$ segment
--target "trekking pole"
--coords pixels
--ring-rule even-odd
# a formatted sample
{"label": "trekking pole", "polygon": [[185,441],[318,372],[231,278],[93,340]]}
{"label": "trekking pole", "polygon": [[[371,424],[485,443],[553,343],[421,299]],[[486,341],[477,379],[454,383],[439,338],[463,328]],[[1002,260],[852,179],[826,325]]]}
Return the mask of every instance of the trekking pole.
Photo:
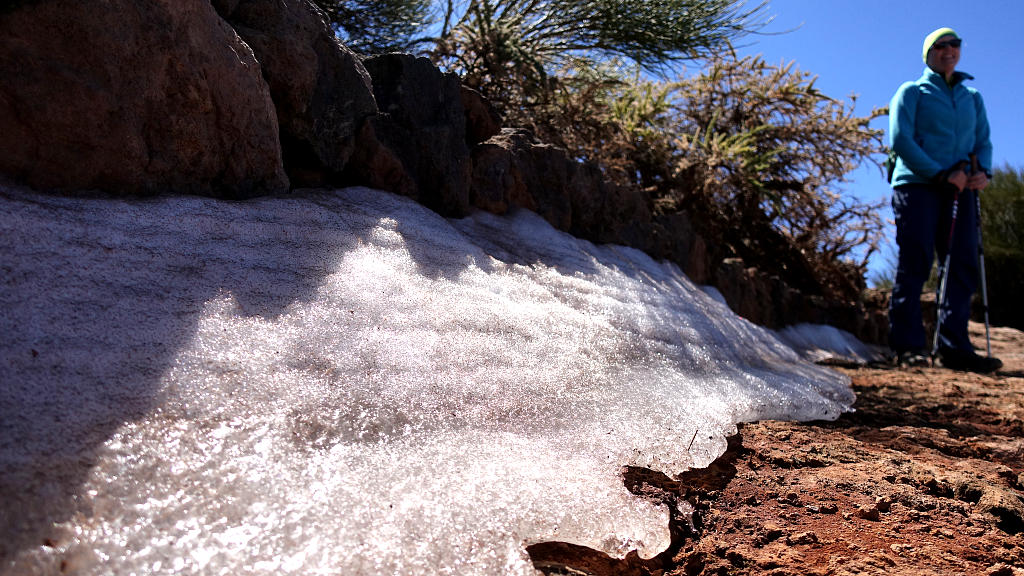
{"label": "trekking pole", "polygon": [[942,320],[942,306],[945,300],[949,274],[950,258],[953,247],[954,234],[958,211],[959,190],[954,190],[951,221],[947,244],[947,252],[941,270],[941,274],[938,298],[936,305],[936,324],[933,336],[933,345],[931,354],[933,361],[938,355],[940,331]]}
{"label": "trekking pole", "polygon": [[[976,208],[976,213],[978,241],[978,251],[979,269],[982,292],[983,311],[985,324],[986,346],[987,357],[991,357],[991,349],[989,311],[987,292],[982,235],[981,206],[980,191],[975,190]],[[972,174],[980,171],[976,154],[970,154]]]}

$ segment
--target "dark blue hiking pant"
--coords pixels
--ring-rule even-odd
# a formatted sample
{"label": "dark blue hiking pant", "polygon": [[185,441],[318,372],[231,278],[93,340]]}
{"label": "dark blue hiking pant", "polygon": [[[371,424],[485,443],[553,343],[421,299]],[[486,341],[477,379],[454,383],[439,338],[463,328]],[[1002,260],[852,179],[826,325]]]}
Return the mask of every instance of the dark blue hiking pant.
{"label": "dark blue hiking pant", "polygon": [[[928,184],[908,184],[895,188],[892,203],[895,216],[899,256],[889,313],[890,328],[889,347],[898,352],[930,349],[923,326],[920,299],[921,289],[931,273],[934,252],[941,266],[950,246],[950,229],[954,196],[952,191]],[[939,311],[941,319],[939,348],[951,348],[968,351],[973,350],[969,340],[967,328],[970,312],[970,301],[978,282],[978,236],[975,191],[964,191],[959,194],[957,213],[950,251],[950,267],[945,299]]]}

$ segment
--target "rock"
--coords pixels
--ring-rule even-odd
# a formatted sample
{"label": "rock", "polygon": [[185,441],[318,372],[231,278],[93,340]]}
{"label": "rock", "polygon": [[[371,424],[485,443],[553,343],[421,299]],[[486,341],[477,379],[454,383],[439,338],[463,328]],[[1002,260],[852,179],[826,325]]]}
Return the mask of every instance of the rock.
{"label": "rock", "polygon": [[1016,493],[987,484],[976,506],[976,512],[989,515],[995,518],[997,526],[1002,530],[1010,534],[1017,534],[1024,531],[1024,504]]}
{"label": "rock", "polygon": [[746,266],[742,260],[737,258],[726,258],[720,263],[715,273],[716,286],[732,310],[740,316],[752,322],[773,328],[781,327],[774,313],[776,305],[772,297],[771,290],[764,275],[755,268]]}
{"label": "rock", "polygon": [[532,136],[526,131],[503,129],[501,133],[473,148],[470,198],[472,205],[486,211],[498,214],[504,213],[512,206],[519,206],[529,209],[535,204],[528,193],[522,172],[523,157],[527,148],[532,145]]}
{"label": "rock", "polygon": [[787,544],[792,546],[799,545],[806,545],[818,543],[818,537],[816,533],[812,531],[808,531],[790,535],[787,539]]}
{"label": "rock", "polygon": [[989,567],[985,572],[986,576],[1017,576],[1024,573],[1024,571],[1003,563],[998,563]]}
{"label": "rock", "polygon": [[827,503],[819,505],[820,513],[830,515],[838,513],[838,508],[835,504],[831,503]]}
{"label": "rock", "polygon": [[[460,81],[454,74],[441,72],[428,59],[405,54],[386,54],[365,59],[364,64],[369,72],[380,115],[373,120],[372,136],[377,140],[377,144],[370,143],[357,157],[361,164],[353,166],[355,180],[408,196],[446,216],[462,216],[469,212],[470,151],[466,143],[466,122]],[[405,172],[404,176],[391,175],[385,178],[367,168],[381,163],[373,154],[385,154],[389,165],[396,159]],[[400,189],[389,188],[390,182],[405,183]]]}
{"label": "rock", "polygon": [[880,512],[876,505],[862,505],[855,511],[854,515],[859,518],[865,519],[871,521],[880,521]]}
{"label": "rock", "polygon": [[800,498],[799,493],[792,491],[786,493],[783,497],[779,499],[779,502],[785,504],[796,507],[801,506],[801,502]]}
{"label": "rock", "polygon": [[905,555],[914,552],[915,549],[912,545],[899,543],[892,543],[889,547],[893,552],[900,555]]}
{"label": "rock", "polygon": [[563,230],[570,230],[572,223],[572,214],[569,190],[570,181],[574,174],[567,151],[561,148],[543,143],[539,143],[527,148],[529,162],[525,167],[529,167],[523,173],[526,188],[535,203],[535,211],[556,228]]}
{"label": "rock", "polygon": [[377,120],[371,120],[363,125],[356,139],[358,146],[346,171],[347,179],[352,183],[359,184],[413,198],[418,197],[418,185],[406,168],[400,156],[388,146],[380,142],[376,135]]}
{"label": "rock", "polygon": [[0,173],[37,188],[72,190],[97,189],[119,194],[184,193],[239,198],[287,190],[274,106],[252,51],[219,16],[208,0],[175,0],[82,2],[78,0],[44,0],[3,9],[0,18]]}
{"label": "rock", "polygon": [[218,0],[214,5],[252,49],[261,66],[276,107],[285,167],[294,187],[312,187],[343,183],[342,175],[356,147],[356,139],[366,122],[378,113],[369,76],[358,56],[338,41],[321,11],[306,0]]}
{"label": "rock", "polygon": [[567,156],[569,178],[567,191],[570,203],[571,222],[569,232],[597,243],[612,243],[626,245],[642,250],[650,251],[653,245],[652,241],[653,221],[648,198],[641,190],[621,187],[605,179],[599,167],[591,163],[574,161]]}
{"label": "rock", "polygon": [[465,116],[466,136],[466,144],[471,147],[484,141],[500,133],[502,120],[498,112],[480,92],[465,86],[460,86],[460,94]]}
{"label": "rock", "polygon": [[502,213],[513,207],[524,208],[536,212],[555,227],[561,230],[569,230],[572,222],[571,205],[568,191],[571,173],[568,155],[565,150],[538,142],[528,130],[504,128],[501,133],[478,145],[472,151],[471,201],[474,206],[491,212]]}
{"label": "rock", "polygon": [[655,216],[651,235],[651,252],[657,257],[668,259],[679,264],[688,277],[697,284],[709,284],[712,278],[712,261],[716,258],[704,239],[697,231],[689,215],[683,211],[670,214]]}
{"label": "rock", "polygon": [[763,542],[769,542],[779,539],[783,534],[782,529],[777,525],[773,523],[766,523],[763,527],[764,532],[762,539]]}

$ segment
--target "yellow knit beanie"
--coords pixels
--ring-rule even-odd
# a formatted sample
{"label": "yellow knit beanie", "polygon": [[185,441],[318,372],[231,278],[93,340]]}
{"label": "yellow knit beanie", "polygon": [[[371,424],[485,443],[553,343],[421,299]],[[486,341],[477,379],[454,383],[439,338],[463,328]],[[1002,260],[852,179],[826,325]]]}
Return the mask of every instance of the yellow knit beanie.
{"label": "yellow knit beanie", "polygon": [[923,48],[922,56],[924,61],[927,63],[927,56],[930,49],[935,42],[936,41],[943,36],[947,35],[951,35],[957,38],[961,37],[952,29],[947,27],[943,27],[932,32],[925,38]]}

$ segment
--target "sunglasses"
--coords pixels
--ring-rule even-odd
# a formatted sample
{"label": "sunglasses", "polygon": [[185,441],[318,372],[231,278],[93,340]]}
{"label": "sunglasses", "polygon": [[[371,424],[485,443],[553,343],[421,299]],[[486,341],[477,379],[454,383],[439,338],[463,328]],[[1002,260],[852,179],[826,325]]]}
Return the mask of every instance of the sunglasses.
{"label": "sunglasses", "polygon": [[939,49],[939,50],[947,48],[947,47],[960,48],[962,43],[962,39],[951,39],[951,40],[940,42],[935,42],[932,46],[933,49]]}

